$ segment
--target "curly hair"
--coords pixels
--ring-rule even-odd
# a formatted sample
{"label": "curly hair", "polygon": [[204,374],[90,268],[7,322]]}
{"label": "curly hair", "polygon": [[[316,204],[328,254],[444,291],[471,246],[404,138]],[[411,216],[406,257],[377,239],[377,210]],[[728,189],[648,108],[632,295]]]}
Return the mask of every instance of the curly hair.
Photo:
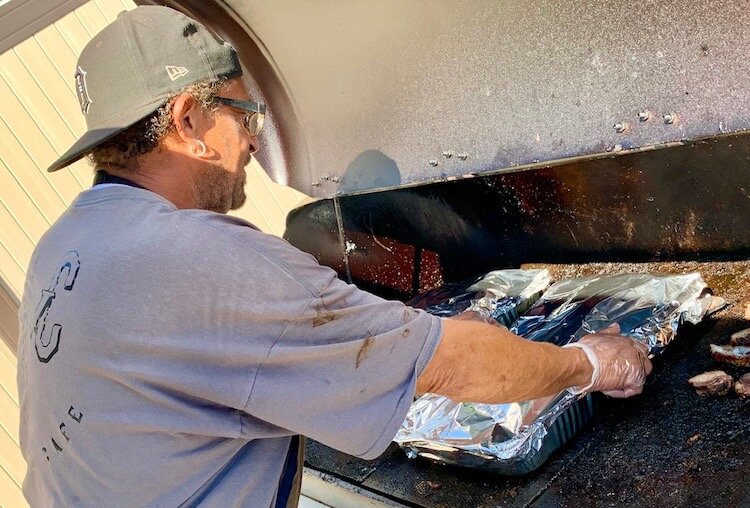
{"label": "curly hair", "polygon": [[222,87],[226,84],[226,80],[213,80],[195,83],[172,95],[153,113],[137,122],[119,134],[92,149],[88,156],[89,161],[96,167],[101,166],[115,166],[119,169],[128,170],[135,170],[138,166],[138,156],[148,153],[153,150],[161,139],[174,129],[171,112],[171,106],[175,97],[184,93],[188,93],[206,109],[210,111],[216,106],[215,98]]}

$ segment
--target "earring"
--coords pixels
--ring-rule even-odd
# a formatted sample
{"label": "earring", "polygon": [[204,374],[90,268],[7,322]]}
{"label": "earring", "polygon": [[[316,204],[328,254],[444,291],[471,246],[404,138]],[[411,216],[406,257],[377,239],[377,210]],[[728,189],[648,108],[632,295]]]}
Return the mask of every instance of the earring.
{"label": "earring", "polygon": [[193,147],[192,151],[194,155],[200,157],[206,154],[207,148],[205,144],[200,140],[196,140],[196,142],[195,142],[199,147],[198,151]]}

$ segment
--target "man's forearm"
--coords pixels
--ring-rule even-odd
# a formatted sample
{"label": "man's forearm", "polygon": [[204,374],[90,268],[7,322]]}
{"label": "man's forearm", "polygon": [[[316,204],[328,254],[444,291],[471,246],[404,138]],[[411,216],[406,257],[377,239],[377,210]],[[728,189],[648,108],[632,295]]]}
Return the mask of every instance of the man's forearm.
{"label": "man's forearm", "polygon": [[445,319],[442,340],[432,359],[417,381],[417,393],[432,392],[457,400],[475,402],[498,403],[527,400],[555,394],[570,386],[586,386],[591,379],[593,368],[585,353],[577,348],[561,348],[555,345],[525,340],[513,334],[505,328],[479,321]]}

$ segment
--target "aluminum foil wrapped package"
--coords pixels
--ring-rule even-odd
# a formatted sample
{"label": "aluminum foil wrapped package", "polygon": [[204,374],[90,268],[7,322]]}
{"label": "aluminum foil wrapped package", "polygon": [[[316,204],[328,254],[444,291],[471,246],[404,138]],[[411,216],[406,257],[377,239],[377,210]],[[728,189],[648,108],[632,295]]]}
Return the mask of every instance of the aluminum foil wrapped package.
{"label": "aluminum foil wrapped package", "polygon": [[627,274],[594,276],[567,280],[556,283],[545,292],[541,299],[511,326],[511,331],[530,340],[550,342],[561,345],[577,341],[585,335],[602,329],[614,323],[619,323],[622,334],[638,340],[648,345],[651,356],[659,353],[672,339],[681,321],[699,322],[705,314],[710,297],[702,298],[706,285],[698,273],[680,275],[660,276],[648,274]]}
{"label": "aluminum foil wrapped package", "polygon": [[551,280],[548,270],[544,269],[523,270],[519,269],[510,269],[489,272],[485,275],[458,283],[448,284],[436,289],[423,293],[406,303],[413,307],[424,309],[433,314],[445,317],[455,316],[459,313],[473,311],[485,317],[494,319],[508,327],[540,297],[544,290],[549,287]]}
{"label": "aluminum foil wrapped package", "polygon": [[[537,468],[558,448],[574,435],[595,413],[596,398],[591,395],[575,396],[566,391],[555,396],[537,400],[503,404],[459,403],[435,394],[427,394],[415,401],[395,439],[410,457],[423,456],[440,462],[479,468],[497,473],[515,475],[527,473]],[[704,293],[706,286],[699,274],[664,276],[645,274],[595,276],[562,281],[552,285],[532,307],[511,326],[512,331],[528,339],[564,345],[617,322],[622,333],[648,345],[651,356],[657,355],[674,337],[678,327],[684,321],[699,322],[715,301]]]}

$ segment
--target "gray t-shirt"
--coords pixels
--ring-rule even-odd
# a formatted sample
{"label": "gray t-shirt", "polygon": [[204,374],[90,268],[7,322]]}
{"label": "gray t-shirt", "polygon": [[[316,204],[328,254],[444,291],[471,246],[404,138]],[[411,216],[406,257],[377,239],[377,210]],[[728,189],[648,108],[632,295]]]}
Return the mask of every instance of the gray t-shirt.
{"label": "gray t-shirt", "polygon": [[41,240],[32,257],[21,308],[18,381],[21,404],[21,447],[29,467],[23,491],[33,506],[168,506],[201,504],[207,506],[272,506],[292,436],[302,434],[350,454],[372,459],[384,451],[404,419],[414,393],[416,379],[438,345],[442,325],[437,317],[373,296],[339,280],[333,270],[319,265],[314,258],[234,217],[197,210],[178,210],[162,197],[142,189],[118,185],[84,191]]}

